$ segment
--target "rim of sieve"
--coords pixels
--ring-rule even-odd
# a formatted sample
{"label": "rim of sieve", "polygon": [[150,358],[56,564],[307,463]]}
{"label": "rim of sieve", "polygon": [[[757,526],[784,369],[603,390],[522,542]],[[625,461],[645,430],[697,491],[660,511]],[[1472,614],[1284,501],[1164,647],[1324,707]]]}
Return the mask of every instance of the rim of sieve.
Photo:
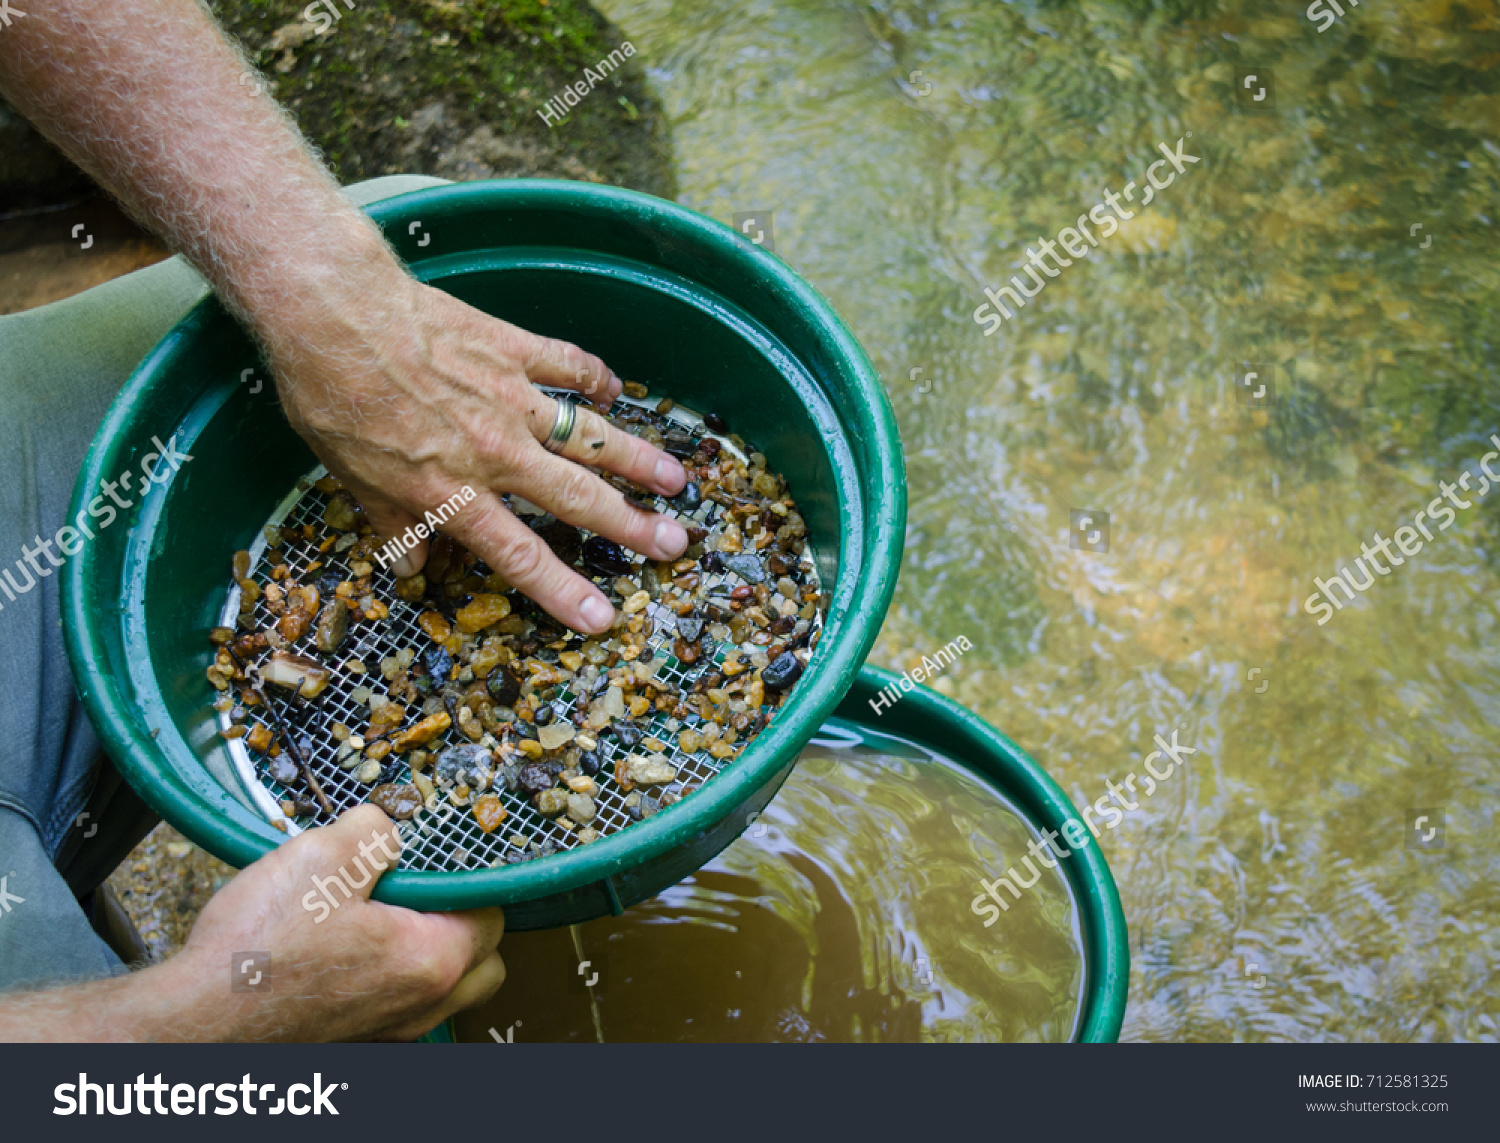
{"label": "rim of sieve", "polygon": [[[243,736],[225,740],[235,773],[260,814],[291,838],[313,825],[326,825],[351,806],[364,803],[379,781],[362,783],[336,758],[339,744],[326,729],[336,720],[359,734],[356,720],[370,717],[352,694],[381,678],[367,663],[428,642],[415,619],[427,606],[397,598],[389,569],[376,566],[376,596],[391,610],[387,620],[355,626],[336,655],[318,658],[334,675],[317,704],[318,728],[305,736],[314,741],[309,767],[335,806],[332,814],[320,809],[306,826],[283,813],[282,798],[302,793],[279,785],[270,774],[270,756],[253,757]],[[505,865],[507,857],[529,852],[515,837],[552,843],[557,851],[528,857],[527,861],[544,861],[641,824],[629,817],[627,794],[611,778],[613,760],[633,751],[596,732],[601,766],[595,795],[597,839],[580,841],[581,823],[571,830],[538,813],[527,797],[497,786],[493,790],[510,816],[489,834],[479,828],[468,808],[449,804],[441,797],[438,806],[398,825],[403,848],[396,869],[450,874]],[[657,798],[670,791],[679,799],[692,796],[735,765],[754,739],[729,759],[715,759],[704,750],[687,755],[677,741],[681,729],[697,729],[703,722],[694,713],[674,731],[655,724],[671,721],[651,712],[636,721],[644,733],[665,742],[663,753],[680,776],[662,789],[636,791]],[[251,579],[265,580],[261,559],[269,545],[266,528],[294,528],[319,519],[329,497],[312,486],[328,471],[320,464],[302,477],[277,505],[249,547]],[[621,397],[615,401],[720,443],[722,449],[747,462],[748,456],[727,435],[709,431],[700,414],[679,404],[661,414],[652,399]],[[677,683],[721,663],[737,646],[743,655],[746,645],[720,641],[712,660],[687,667],[670,656],[671,620],[647,641],[656,656],[673,662],[657,675]],[[282,741],[283,751],[295,760],[278,729],[289,719],[289,700],[274,687],[259,688],[275,717],[264,717],[259,706],[246,708],[243,728],[262,724]],[[813,634],[821,632],[826,605],[814,547],[805,541],[798,571],[821,598],[811,621]],[[658,495],[656,509],[683,521],[708,525],[723,518],[724,507],[707,498],[690,515]],[[297,541],[286,561],[301,582],[307,565],[322,555],[308,540]],[[232,580],[218,623],[237,631],[241,590]],[[731,572],[698,572],[708,590],[733,588],[739,580]],[[431,752],[467,742],[451,727]],[[397,774],[390,780],[401,785],[410,773],[409,759],[396,756]],[[560,713],[568,710],[575,696],[570,688],[549,704]],[[586,398],[569,391],[544,388],[548,395],[586,405]],[[263,601],[256,604],[256,630],[274,621]],[[672,613],[653,599],[648,612],[658,622]],[[244,665],[257,677],[270,650]],[[368,666],[364,680],[346,666],[355,657]],[[227,710],[216,718],[221,731],[236,725]],[[650,561],[629,551],[634,575]],[[526,517],[545,515],[540,508],[518,501]]]}
{"label": "rim of sieve", "polygon": [[[883,385],[857,341],[822,297],[773,254],[747,242],[727,226],[682,206],[632,190],[551,180],[501,180],[448,185],[390,198],[366,209],[419,278],[441,285],[444,276],[522,267],[608,277],[677,298],[790,364],[787,383],[821,427],[833,467],[841,552],[824,633],[800,691],[732,769],[698,799],[685,799],[619,836],[603,838],[564,860],[444,876],[396,872],[381,879],[374,896],[390,903],[428,911],[549,900],[565,913],[578,894],[609,890],[612,876],[638,870],[652,892],[703,863],[730,817],[770,798],[797,754],[855,679],[894,591],[904,536],[906,505],[905,467],[895,421]],[[148,804],[194,842],[233,865],[246,866],[283,839],[217,782],[205,763],[206,746],[176,727],[146,653],[143,590],[166,505],[183,476],[174,472],[154,496],[136,506],[132,521],[90,544],[61,570],[64,637],[76,687],[106,750]],[[207,426],[241,395],[237,374],[206,375],[196,364],[199,349],[232,338],[254,351],[226,311],[211,297],[198,304],[140,363],[106,414],[81,466],[69,511],[75,518],[105,478],[137,460],[150,436],[175,425],[183,451],[191,451]],[[406,228],[424,218],[444,220],[480,234],[467,254],[447,257],[419,247]],[[534,219],[545,226],[584,234],[566,253],[527,245],[507,230]]]}

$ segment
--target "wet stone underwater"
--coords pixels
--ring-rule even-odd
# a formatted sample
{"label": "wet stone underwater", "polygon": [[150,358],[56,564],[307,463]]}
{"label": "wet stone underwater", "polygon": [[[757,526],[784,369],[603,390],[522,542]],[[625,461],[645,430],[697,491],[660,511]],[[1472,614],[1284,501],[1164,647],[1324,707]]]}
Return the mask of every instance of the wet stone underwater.
{"label": "wet stone underwater", "polygon": [[[1234,2],[854,3],[607,0],[599,6],[633,38],[670,118],[683,202],[727,222],[745,217],[838,308],[888,383],[907,453],[911,495],[906,561],[873,661],[900,670],[963,634],[974,646],[935,681],[1038,758],[1081,808],[1137,774],[1160,733],[1198,751],[1161,784],[1101,838],[1132,932],[1130,998],[1121,1038],[1155,1040],[1495,1040],[1500,867],[1494,833],[1500,712],[1494,608],[1500,495],[1479,500],[1320,627],[1302,603],[1379,532],[1385,538],[1476,465],[1500,424],[1493,358],[1500,203],[1500,12],[1494,4],[1364,3],[1320,31],[1300,6]],[[1020,275],[1032,250],[1134,179],[1133,217],[1053,277],[989,337],[972,315],[990,289]],[[1197,160],[1141,206],[1147,166],[1180,143]],[[979,948],[997,929],[965,915],[963,940]],[[1236,385],[1249,371],[1272,384],[1257,401]],[[963,869],[970,884],[1001,869]]]}

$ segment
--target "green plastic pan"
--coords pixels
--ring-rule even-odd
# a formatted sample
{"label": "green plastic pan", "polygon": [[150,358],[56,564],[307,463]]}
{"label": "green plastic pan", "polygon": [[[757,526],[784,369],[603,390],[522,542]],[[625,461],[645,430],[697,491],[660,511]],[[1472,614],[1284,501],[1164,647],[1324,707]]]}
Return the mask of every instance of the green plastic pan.
{"label": "green plastic pan", "polygon": [[[885,735],[914,744],[966,768],[974,777],[995,789],[1036,827],[1060,831],[1064,822],[1080,817],[1065,793],[1038,763],[1009,738],[959,704],[926,687],[916,686],[876,714],[871,705],[884,688],[896,686],[899,676],[867,664],[837,708],[830,727],[846,725],[867,741]],[[1118,1037],[1126,1005],[1129,976],[1128,933],[1116,884],[1096,843],[1057,862],[1069,882],[1080,914],[1086,983],[1076,1039],[1081,1042],[1114,1042]]]}
{"label": "green plastic pan", "polygon": [[[565,924],[620,910],[674,883],[712,858],[773,795],[805,743],[852,685],[886,611],[898,571],[905,527],[905,476],[899,440],[882,384],[858,345],[825,301],[781,261],[708,217],[641,193],[580,183],[520,180],[435,187],[381,202],[370,209],[414,274],[483,310],[541,334],[569,339],[602,356],[617,372],[689,407],[719,413],[787,478],[809,530],[828,604],[823,634],[804,676],[770,725],[734,763],[688,798],[595,843],[522,864],[453,872],[396,871],[380,881],[378,899],[427,911],[502,904],[515,930]],[[155,436],[192,456],[67,564],[62,585],[67,646],[77,687],[108,751],[134,787],[162,817],[207,851],[238,867],[285,839],[256,812],[219,736],[204,675],[211,649],[205,637],[224,603],[230,553],[245,547],[316,459],[287,424],[271,389],[240,384],[245,370],[265,371],[250,340],[214,299],[193,309],[137,369],[109,411],[78,478],[70,515],[84,509],[103,481],[137,466]]]}

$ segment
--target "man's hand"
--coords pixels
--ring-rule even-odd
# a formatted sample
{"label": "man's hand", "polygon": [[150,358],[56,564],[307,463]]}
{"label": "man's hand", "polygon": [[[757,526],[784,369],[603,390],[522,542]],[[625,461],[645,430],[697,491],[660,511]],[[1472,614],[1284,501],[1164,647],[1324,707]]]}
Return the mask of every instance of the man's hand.
{"label": "man's hand", "polygon": [[[500,908],[448,914],[424,914],[369,900],[376,882],[399,852],[393,825],[380,808],[366,804],[347,811],[332,826],[309,830],[248,867],[213,898],[198,919],[182,952],[169,964],[217,997],[236,1039],[307,1041],[416,1038],[456,1012],[489,998],[505,980],[505,968],[497,949],[505,923]],[[250,950],[270,952],[270,971],[263,987],[233,992],[230,981],[234,953]]]}
{"label": "man's hand", "polygon": [[[499,908],[449,914],[424,914],[368,900],[375,884],[398,852],[393,826],[379,807],[363,805],[345,813],[334,825],[307,831],[245,869],[209,902],[182,951],[168,962],[124,978],[41,992],[0,997],[0,1040],[241,1040],[314,1041],[416,1038],[459,1010],[487,1000],[505,980],[505,967],[496,948],[504,928]],[[235,957],[251,951],[270,953],[270,964],[253,988],[235,977]]]}
{"label": "man's hand", "polygon": [[[599,589],[560,562],[541,539],[507,510],[499,494],[513,492],[560,517],[656,559],[675,559],[689,544],[684,528],[670,517],[636,509],[583,464],[601,467],[670,497],[682,489],[687,476],[677,459],[611,426],[587,407],[580,407],[572,436],[560,457],[542,446],[553,426],[558,403],[535,388],[540,384],[591,394],[602,409],[617,397],[622,386],[601,360],[568,343],[539,337],[482,313],[443,292],[421,285],[393,266],[392,272],[360,286],[365,302],[324,301],[285,322],[279,316],[262,325],[291,422],[367,510],[372,524],[387,539],[401,534],[468,484],[477,494],[445,528],[505,578],[575,630],[600,633],[613,623],[614,611]],[[426,561],[425,541],[393,568],[398,575],[414,574]],[[348,316],[356,308],[362,312],[356,324]]]}
{"label": "man's hand", "polygon": [[[657,559],[679,555],[688,542],[680,525],[632,507],[578,462],[608,469],[670,496],[686,479],[676,460],[586,414],[562,460],[541,448],[555,418],[555,403],[532,388],[535,382],[583,389],[608,404],[619,385],[603,363],[574,346],[530,335],[417,283],[403,270],[373,224],[347,201],[280,108],[239,81],[249,67],[194,0],[47,0],[0,34],[0,93],[212,281],[220,297],[258,336],[269,354],[288,416],[331,470],[365,505],[386,540],[469,484],[477,495],[446,528],[507,579],[577,631],[607,630],[615,616],[604,595],[562,563],[503,507],[499,495],[510,492]],[[399,571],[415,571],[425,557],[425,546]]]}

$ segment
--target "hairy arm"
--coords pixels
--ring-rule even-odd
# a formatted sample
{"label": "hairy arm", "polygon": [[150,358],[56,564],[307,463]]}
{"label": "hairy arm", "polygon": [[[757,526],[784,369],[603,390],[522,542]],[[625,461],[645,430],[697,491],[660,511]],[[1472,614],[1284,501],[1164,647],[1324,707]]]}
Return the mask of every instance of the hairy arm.
{"label": "hairy arm", "polygon": [[298,315],[310,310],[326,321],[345,311],[358,290],[400,277],[403,272],[372,223],[346,200],[279,105],[239,78],[252,69],[195,2],[49,0],[28,5],[28,13],[0,32],[0,84],[14,105],[136,216],[197,266],[237,314],[266,338],[295,338],[315,327]]}
{"label": "hairy arm", "polygon": [[[454,1013],[492,995],[504,981],[506,971],[497,949],[505,923],[499,908],[452,914],[422,914],[368,900],[378,879],[400,850],[393,826],[379,808],[365,804],[345,813],[335,824],[305,832],[242,871],[202,912],[183,950],[169,961],[125,977],[0,997],[0,1042],[189,1041],[313,1041],[416,1038]],[[257,987],[236,988],[235,959],[252,950],[271,954]],[[325,897],[314,891],[315,874],[323,884],[344,880],[353,888],[330,887]]]}
{"label": "hairy arm", "polygon": [[[626,476],[668,496],[682,489],[686,477],[678,461],[583,410],[572,442],[560,457],[541,448],[556,416],[556,403],[534,387],[538,382],[590,393],[606,408],[622,386],[601,360],[568,343],[532,335],[414,281],[371,222],[348,202],[282,110],[242,78],[249,66],[195,0],[45,0],[0,29],[0,90],[68,154],[203,272],[266,349],[290,423],[364,505],[376,530],[389,539],[469,484],[480,494],[447,527],[507,579],[577,631],[601,632],[616,618],[603,593],[561,563],[503,504],[500,494],[514,492],[579,526],[604,534],[655,559],[675,558],[688,545],[677,522],[632,507],[579,461]],[[425,543],[395,569],[409,575],[425,561]]]}

